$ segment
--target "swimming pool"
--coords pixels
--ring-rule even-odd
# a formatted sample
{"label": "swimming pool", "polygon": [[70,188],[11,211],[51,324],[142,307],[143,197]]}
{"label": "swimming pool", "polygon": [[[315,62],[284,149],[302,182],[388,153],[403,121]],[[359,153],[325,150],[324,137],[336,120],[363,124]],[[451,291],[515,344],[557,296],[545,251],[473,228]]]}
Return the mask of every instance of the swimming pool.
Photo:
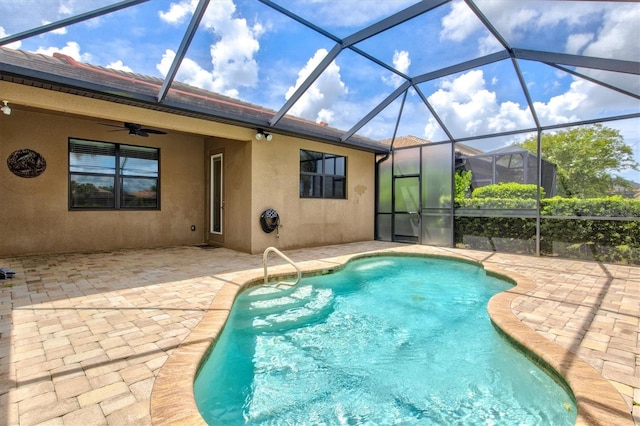
{"label": "swimming pool", "polygon": [[337,273],[306,278],[295,288],[279,290],[261,287],[249,289],[238,296],[223,332],[201,368],[193,386],[199,410],[207,422],[214,424],[340,424],[419,424],[573,424],[576,416],[575,405],[570,395],[547,374],[510,346],[493,328],[486,313],[486,303],[491,296],[510,287],[508,283],[488,276],[478,266],[454,261],[416,257],[377,257],[352,261]]}

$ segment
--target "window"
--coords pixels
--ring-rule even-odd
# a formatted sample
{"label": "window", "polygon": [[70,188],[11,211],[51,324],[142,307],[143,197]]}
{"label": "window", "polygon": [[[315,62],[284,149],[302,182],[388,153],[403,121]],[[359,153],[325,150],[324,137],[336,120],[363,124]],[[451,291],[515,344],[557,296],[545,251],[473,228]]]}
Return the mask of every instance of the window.
{"label": "window", "polygon": [[69,139],[69,205],[71,209],[159,209],[159,149],[94,141]]}
{"label": "window", "polygon": [[346,157],[305,150],[300,150],[300,198],[321,198],[346,199]]}

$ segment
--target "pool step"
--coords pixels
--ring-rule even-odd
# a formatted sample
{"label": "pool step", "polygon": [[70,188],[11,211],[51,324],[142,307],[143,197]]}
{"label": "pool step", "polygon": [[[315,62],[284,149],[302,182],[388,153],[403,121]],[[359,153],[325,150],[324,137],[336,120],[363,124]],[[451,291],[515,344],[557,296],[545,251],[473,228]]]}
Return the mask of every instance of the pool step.
{"label": "pool step", "polygon": [[307,285],[289,286],[277,286],[277,284],[271,284],[267,285],[263,285],[249,289],[243,294],[251,304],[258,301],[274,299],[276,297],[282,297],[291,296],[295,298],[300,298],[308,296],[311,286]]}
{"label": "pool step", "polygon": [[254,327],[254,329],[280,331],[295,328],[322,320],[328,316],[333,310],[334,295],[330,289],[314,289],[310,286],[303,286],[286,292],[282,296],[270,299],[264,298],[269,291],[259,291],[255,293],[257,300],[251,300],[247,307],[246,327]]}

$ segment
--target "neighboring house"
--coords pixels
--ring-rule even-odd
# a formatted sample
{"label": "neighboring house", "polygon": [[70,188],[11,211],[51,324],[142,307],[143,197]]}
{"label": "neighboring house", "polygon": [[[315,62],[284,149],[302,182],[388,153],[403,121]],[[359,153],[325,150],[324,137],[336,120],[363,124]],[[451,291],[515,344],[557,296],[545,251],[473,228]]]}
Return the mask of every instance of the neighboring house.
{"label": "neighboring house", "polygon": [[611,195],[620,195],[626,198],[631,198],[640,199],[640,183],[619,177],[615,177],[614,189]]}
{"label": "neighboring house", "polygon": [[[0,257],[42,253],[81,252],[208,243],[255,254],[270,246],[285,249],[368,240],[374,237],[375,155],[388,149],[377,142],[355,136],[341,143],[338,129],[289,116],[282,118],[277,130],[267,127],[274,111],[175,82],[161,103],[155,98],[163,80],[81,63],[61,54],[48,56],[0,48],[0,99],[10,101],[11,115],[0,115],[0,192],[2,199]],[[261,215],[267,209],[277,210],[280,226],[270,234],[262,230]],[[259,127],[273,137],[256,139]]]}
{"label": "neighboring house", "polygon": [[[432,143],[431,141],[411,135],[396,137],[393,141],[393,148],[398,149],[430,144]],[[470,146],[463,143],[456,143],[455,148],[456,152],[465,156],[471,156],[476,155],[484,153],[483,152]],[[391,139],[385,139],[379,142],[385,145],[390,145],[392,141]]]}
{"label": "neighboring house", "polygon": [[[504,182],[514,182],[532,184],[537,184],[538,176],[537,170],[538,166],[537,157],[525,149],[516,145],[512,145],[491,151],[485,152],[462,143],[455,143],[455,154],[456,170],[468,170],[472,172],[472,188],[474,189],[482,186]],[[550,197],[555,195],[556,166],[542,159],[543,172],[542,179],[542,185],[545,190],[545,194]],[[386,144],[393,144],[394,149],[410,148],[419,146],[430,145],[431,141],[410,135],[380,141]]]}
{"label": "neighboring house", "polygon": [[[514,182],[528,184],[538,184],[538,157],[527,150],[517,145],[511,145],[506,147],[483,153],[478,153],[471,155],[462,153],[457,158],[464,168],[472,172],[472,189],[487,185],[505,182]],[[541,162],[542,166],[542,185],[548,198],[556,195],[556,165],[543,159]]]}

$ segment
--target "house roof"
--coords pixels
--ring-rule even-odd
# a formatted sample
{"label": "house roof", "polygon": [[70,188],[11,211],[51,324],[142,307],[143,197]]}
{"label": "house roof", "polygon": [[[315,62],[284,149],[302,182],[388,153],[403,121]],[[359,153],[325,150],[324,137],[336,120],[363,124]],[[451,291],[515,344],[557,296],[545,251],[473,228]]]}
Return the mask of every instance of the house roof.
{"label": "house roof", "polygon": [[[393,145],[393,148],[402,148],[418,146],[423,145],[427,145],[432,143],[431,141],[411,135],[407,135],[405,136],[399,136],[392,140],[391,138],[380,141],[383,145]],[[464,155],[471,156],[478,155],[484,152],[463,143],[457,143],[455,146],[456,151],[457,151]]]}
{"label": "house roof", "polygon": [[[0,78],[13,82],[253,128],[258,128],[376,151],[388,149],[375,142],[395,134],[418,134],[437,143],[506,137],[570,126],[614,121],[633,130],[640,118],[640,52],[638,48],[640,2],[622,0],[610,2],[546,0],[397,0],[392,2],[334,1],[208,1],[133,0],[67,3],[64,8],[42,7],[26,12],[23,0],[3,0],[0,24],[0,45],[33,52],[72,51],[75,58],[105,66],[88,65],[61,55],[48,56],[3,49],[0,53]],[[114,63],[125,64],[131,72],[111,70]]]}
{"label": "house roof", "polygon": [[[0,47],[0,80],[116,102],[214,121],[254,128],[268,128],[268,120],[275,114],[273,110],[175,81],[162,103],[158,103],[156,96],[163,83],[162,79],[150,76],[103,67],[77,61],[70,56],[55,52],[52,56]],[[292,116],[285,116],[277,131],[284,134],[299,135],[329,143],[345,145],[340,139],[342,131],[329,126],[325,123],[318,123]],[[356,136],[346,143],[355,148],[384,153],[388,148],[378,141]]]}
{"label": "house roof", "polygon": [[392,142],[394,148],[398,148],[409,147],[428,144],[433,143],[430,141],[416,136],[410,135],[403,136],[399,136],[395,138],[390,138],[382,140],[382,142],[390,145]]}

